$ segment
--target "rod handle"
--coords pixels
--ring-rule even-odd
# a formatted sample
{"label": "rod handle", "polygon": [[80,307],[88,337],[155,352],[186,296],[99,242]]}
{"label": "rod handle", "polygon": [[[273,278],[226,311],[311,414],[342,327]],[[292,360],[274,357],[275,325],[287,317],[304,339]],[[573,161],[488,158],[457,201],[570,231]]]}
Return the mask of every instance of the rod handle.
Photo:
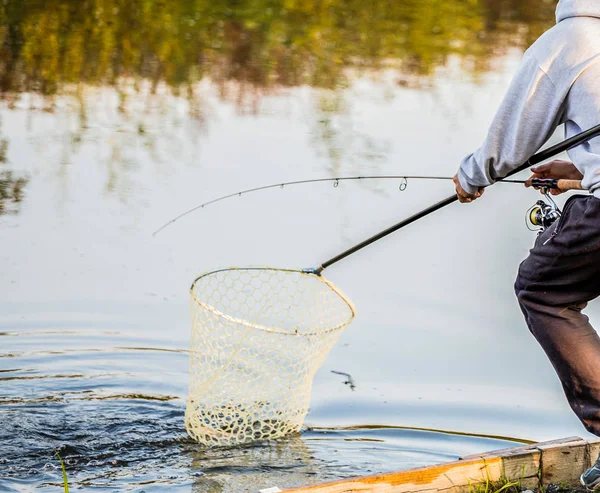
{"label": "rod handle", "polygon": [[526,185],[531,186],[537,189],[550,189],[563,191],[576,190],[584,190],[581,180],[567,179],[539,178],[531,178],[526,181]]}
{"label": "rod handle", "polygon": [[557,183],[557,188],[562,191],[577,190],[584,190],[581,180],[559,179]]}

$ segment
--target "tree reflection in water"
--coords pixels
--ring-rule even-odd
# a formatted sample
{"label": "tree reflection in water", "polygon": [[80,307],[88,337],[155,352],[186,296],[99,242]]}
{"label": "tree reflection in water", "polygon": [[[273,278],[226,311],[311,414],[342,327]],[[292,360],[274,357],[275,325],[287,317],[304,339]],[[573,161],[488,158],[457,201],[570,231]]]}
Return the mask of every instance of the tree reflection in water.
{"label": "tree reflection in water", "polygon": [[[385,155],[386,144],[337,128],[345,124],[345,90],[356,77],[393,72],[396,86],[426,87],[435,81],[436,70],[447,65],[450,59],[458,60],[462,70],[476,79],[491,68],[493,61],[513,47],[522,50],[553,23],[555,2],[526,0],[191,0],[6,0],[0,3],[0,98],[5,104],[4,111],[19,108],[56,115],[56,128],[67,133],[60,137],[59,162],[67,161],[85,139],[96,139],[89,129],[99,125],[89,120],[98,116],[98,104],[106,115],[116,111],[121,115],[103,144],[110,148],[106,158],[107,175],[106,190],[126,200],[131,184],[126,172],[142,159],[159,162],[174,149],[182,149],[179,132],[164,132],[164,120],[181,125],[183,117],[196,138],[208,119],[207,98],[218,97],[235,105],[239,112],[259,113],[261,98],[301,86],[312,87],[315,95],[312,130],[318,150],[329,159],[334,173],[350,155],[377,162]],[[21,197],[24,181],[3,188],[3,196]],[[184,103],[185,116],[170,114],[177,101]],[[102,91],[111,90],[110,108],[100,101]],[[359,143],[360,147],[348,152],[347,141]],[[118,137],[116,128],[125,128],[130,135]],[[146,150],[149,156],[138,157],[140,147]],[[43,152],[56,153],[56,146]],[[79,124],[73,131],[73,118]],[[10,181],[5,173],[3,183]]]}
{"label": "tree reflection in water", "polygon": [[8,163],[8,140],[0,137],[0,215],[7,214],[14,214],[18,212],[18,207],[23,199],[24,191],[25,187],[29,180],[23,176],[17,176],[16,178],[11,170],[3,169]]}
{"label": "tree reflection in water", "polygon": [[120,78],[149,79],[156,85],[163,81],[178,92],[207,76],[220,83],[224,95],[228,93],[227,80],[253,88],[307,85],[333,89],[345,83],[345,69],[356,68],[373,70],[392,66],[410,74],[430,75],[452,55],[459,55],[473,73],[485,71],[493,57],[514,46],[524,48],[553,22],[554,3],[526,0],[232,0],[217,2],[210,0],[181,0],[169,1],[143,0],[7,0],[0,7],[0,37],[2,49],[0,56],[0,89],[2,93],[33,91],[49,94],[60,92],[68,84],[118,85]]}
{"label": "tree reflection in water", "polygon": [[18,212],[18,207],[23,198],[24,190],[25,186],[27,185],[28,179],[24,177],[14,177],[13,173],[9,171],[0,171],[0,215],[5,214],[13,214]]}

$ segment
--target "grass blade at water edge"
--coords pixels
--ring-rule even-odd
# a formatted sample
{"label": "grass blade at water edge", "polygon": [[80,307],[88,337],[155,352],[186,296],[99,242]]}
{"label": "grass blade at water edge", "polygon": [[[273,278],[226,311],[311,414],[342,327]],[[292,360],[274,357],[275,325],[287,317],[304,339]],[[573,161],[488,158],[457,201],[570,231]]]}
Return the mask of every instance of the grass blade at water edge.
{"label": "grass blade at water edge", "polygon": [[69,486],[68,481],[67,474],[64,463],[58,451],[55,452],[55,453],[59,459],[62,471],[63,478],[64,488],[65,493],[69,493]]}

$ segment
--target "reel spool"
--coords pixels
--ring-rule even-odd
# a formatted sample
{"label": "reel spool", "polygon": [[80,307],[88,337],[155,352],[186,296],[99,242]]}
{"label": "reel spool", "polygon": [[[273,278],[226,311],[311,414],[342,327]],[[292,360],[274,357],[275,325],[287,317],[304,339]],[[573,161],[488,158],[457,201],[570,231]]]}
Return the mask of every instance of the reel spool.
{"label": "reel spool", "polygon": [[543,231],[552,225],[560,216],[560,210],[555,206],[548,204],[542,200],[538,200],[533,207],[529,209],[527,215],[528,225],[539,228]]}
{"label": "reel spool", "polygon": [[533,179],[532,186],[537,189],[541,190],[548,203],[543,200],[538,200],[535,205],[528,210],[526,216],[526,223],[529,230],[541,232],[548,228],[561,217],[561,212],[556,203],[553,199],[549,192],[552,189],[558,189],[558,180],[551,180]]}

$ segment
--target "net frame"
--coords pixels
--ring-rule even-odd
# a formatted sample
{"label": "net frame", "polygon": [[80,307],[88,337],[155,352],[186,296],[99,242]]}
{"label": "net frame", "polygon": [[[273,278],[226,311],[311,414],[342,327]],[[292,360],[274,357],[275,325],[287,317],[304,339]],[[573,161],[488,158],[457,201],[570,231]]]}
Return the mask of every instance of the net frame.
{"label": "net frame", "polygon": [[[357,314],[354,305],[333,283],[311,271],[265,267],[234,267],[214,270],[200,275],[193,283],[190,290],[190,306],[193,326],[190,353],[190,388],[185,417],[186,430],[191,437],[206,446],[228,446],[278,438],[300,431],[309,407],[313,378],[342,332]],[[254,300],[253,310],[222,300],[219,296],[238,296],[246,286]],[[294,309],[294,303],[305,303],[301,310]]]}

